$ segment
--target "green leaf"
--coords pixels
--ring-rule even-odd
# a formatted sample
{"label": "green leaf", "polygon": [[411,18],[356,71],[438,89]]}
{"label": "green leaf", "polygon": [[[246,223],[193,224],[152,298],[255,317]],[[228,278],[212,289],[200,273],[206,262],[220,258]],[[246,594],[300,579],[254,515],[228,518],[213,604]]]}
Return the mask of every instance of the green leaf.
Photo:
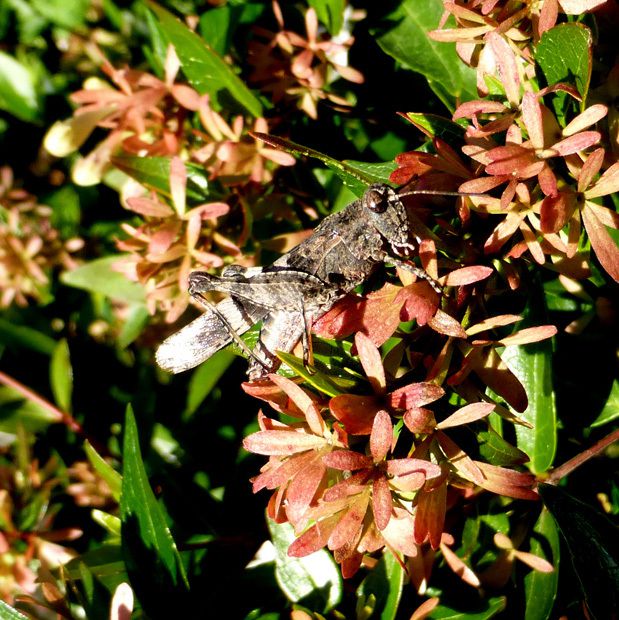
{"label": "green leaf", "polygon": [[121,495],[122,477],[95,449],[87,440],[84,444],[84,449],[89,461],[95,470],[109,486],[112,496],[116,501],[120,500]]}
{"label": "green leaf", "polygon": [[0,318],[0,343],[11,346],[26,348],[46,355],[51,355],[56,347],[56,340],[30,327],[13,323]]}
{"label": "green leaf", "polygon": [[50,382],[55,402],[62,411],[67,412],[71,412],[71,404],[73,385],[73,370],[71,365],[70,356],[67,340],[63,339],[59,341],[52,354],[50,365]]}
{"label": "green leaf", "polygon": [[93,260],[71,271],[63,272],[59,279],[66,285],[85,290],[92,293],[98,293],[110,298],[131,303],[145,303],[144,289],[137,283],[131,281],[125,276],[112,268],[117,263],[124,257],[120,255],[115,255]]}
{"label": "green leaf", "polygon": [[439,138],[443,140],[453,148],[459,152],[464,142],[464,136],[465,130],[461,125],[441,116],[432,114],[414,113],[410,112],[403,116],[427,136],[430,138]]}
{"label": "green leaf", "polygon": [[444,9],[441,0],[429,0],[422,2],[415,0],[403,0],[387,18],[390,26],[382,32],[376,31],[377,42],[383,51],[410,69],[425,76],[430,87],[449,110],[453,112],[457,102],[477,99],[476,80],[475,70],[465,65],[456,54],[455,44],[435,42],[426,35],[430,31],[438,27]]}
{"label": "green leaf", "polygon": [[6,603],[0,599],[0,620],[28,620],[28,618]]}
{"label": "green leaf", "polygon": [[606,402],[602,410],[596,419],[592,422],[591,426],[596,427],[601,426],[615,420],[615,419],[619,418],[619,380],[615,379],[612,385],[610,393]]}
{"label": "green leaf", "polygon": [[121,520],[116,516],[97,509],[93,509],[91,515],[93,520],[113,536],[120,538],[121,534]]}
{"label": "green leaf", "polygon": [[237,356],[232,351],[225,349],[217,352],[194,371],[189,382],[186,407],[183,413],[183,420],[187,420],[191,417],[218,382]]}
{"label": "green leaf", "polygon": [[295,603],[301,602],[305,605],[325,613],[336,607],[342,599],[343,584],[340,572],[331,555],[324,548],[306,557],[296,558],[289,557],[287,553],[288,548],[295,539],[294,530],[289,523],[278,524],[274,521],[267,519],[269,529],[276,553],[275,564],[275,573],[278,584],[288,599]]}
{"label": "green leaf", "polygon": [[123,447],[123,475],[120,508],[122,523],[122,548],[132,583],[142,602],[149,609],[157,609],[164,614],[178,608],[178,599],[189,587],[186,573],[179,553],[162,511],[149,484],[141,455],[136,422],[131,407],[127,407]]}
{"label": "green leaf", "polygon": [[315,9],[320,22],[325,25],[328,31],[331,35],[335,35],[339,33],[342,28],[344,19],[344,10],[346,6],[345,0],[309,0],[308,4]]}
{"label": "green leaf", "polygon": [[479,431],[476,433],[479,443],[480,454],[483,456],[485,461],[497,466],[511,466],[524,463],[529,460],[527,454],[512,445],[508,442],[491,427],[486,430]]}
{"label": "green leaf", "polygon": [[62,28],[69,30],[75,30],[84,25],[87,10],[90,6],[90,0],[71,0],[71,3],[64,0],[29,0],[33,8],[50,22]]}
{"label": "green leaf", "polygon": [[[530,468],[534,474],[545,473],[552,464],[557,449],[557,423],[555,394],[552,381],[553,342],[550,338],[542,341],[522,346],[507,346],[500,356],[522,384],[528,397],[528,406],[521,417],[532,425],[531,429],[521,425],[516,425],[517,446],[530,457]],[[524,321],[518,324],[518,329],[543,324],[546,314],[542,287],[538,281],[531,288]]]}
{"label": "green leaf", "polygon": [[404,569],[392,553],[385,551],[377,564],[359,586],[356,592],[358,599],[357,608],[374,609],[370,618],[384,620],[392,620],[396,617],[404,583]]}
{"label": "green leaf", "polygon": [[79,234],[79,227],[81,220],[81,212],[79,196],[75,188],[71,185],[64,185],[64,186],[44,196],[42,203],[50,206],[53,210],[51,220],[52,225],[59,230],[63,238],[68,238]]}
{"label": "green leaf", "polygon": [[128,581],[127,572],[122,557],[120,545],[112,544],[104,544],[96,548],[86,552],[75,558],[65,565],[68,577],[74,581],[83,579],[83,570],[80,570],[80,565],[85,565],[96,579],[102,583],[111,595],[120,583]]}
{"label": "green leaf", "polygon": [[484,600],[480,603],[477,608],[465,611],[460,611],[446,605],[439,605],[431,611],[427,617],[436,620],[441,620],[445,619],[452,620],[486,620],[495,616],[505,609],[507,601],[505,597],[495,597]]}
{"label": "green leaf", "polygon": [[320,160],[340,178],[344,184],[352,190],[357,196],[361,196],[366,190],[368,185],[374,182],[374,177],[363,170],[359,166],[359,162],[354,162],[350,164],[336,160],[327,155],[313,149],[276,136],[271,135],[258,132],[251,132],[251,135],[278,149],[288,152],[296,156],[300,155],[314,158]]}
{"label": "green leaf", "polygon": [[574,84],[583,99],[583,110],[586,102],[590,82],[592,66],[591,46],[592,42],[591,32],[584,25],[576,23],[565,23],[548,30],[543,34],[535,51],[535,59],[544,74],[548,85],[552,85],[562,82]]}
{"label": "green leaf", "polygon": [[265,10],[265,5],[260,3],[246,1],[234,5],[230,3],[204,11],[200,18],[199,31],[204,40],[221,56],[227,54],[231,46],[234,33],[239,24],[253,24]]}
{"label": "green leaf", "polygon": [[24,121],[35,122],[41,118],[34,80],[30,71],[22,64],[10,55],[0,51],[0,109],[4,110]]}
{"label": "green leaf", "polygon": [[195,33],[190,30],[179,20],[166,10],[152,2],[148,2],[148,6],[152,9],[159,21],[162,30],[174,47],[182,66],[184,72],[191,85],[201,94],[208,93],[220,106],[225,106],[226,102],[224,95],[231,97],[243,108],[253,116],[259,118],[262,114],[262,106],[260,102],[233,71],[230,67],[208,44]]}
{"label": "green leaf", "polygon": [[556,569],[550,573],[543,573],[539,571],[532,570],[524,577],[525,597],[526,604],[524,620],[544,620],[550,618],[557,592],[559,576],[560,542],[556,523],[548,510],[543,509],[533,529],[533,534],[530,539],[531,543],[530,552],[549,561]]}
{"label": "green leaf", "polygon": [[[315,368],[311,369],[306,368],[302,360],[289,353],[278,351],[276,355],[299,376],[322,393],[332,397],[346,392],[346,387],[341,385],[341,381]],[[351,381],[351,388],[355,381]]]}
{"label": "green leaf", "polygon": [[398,168],[396,163],[390,161],[386,162],[372,163],[362,162],[351,160],[345,160],[344,163],[349,170],[357,173],[361,177],[368,180],[372,183],[389,183],[389,177],[394,170]]}
{"label": "green leaf", "polygon": [[590,614],[594,618],[608,618],[608,611],[619,609],[619,538],[616,526],[604,515],[555,486],[543,484],[537,488],[546,506],[554,518],[566,544]]}
{"label": "green leaf", "polygon": [[[169,181],[170,175],[170,158],[160,157],[142,157],[118,156],[111,159],[112,163],[122,171],[146,187],[169,197],[171,196]],[[187,175],[187,181],[186,192],[188,200],[203,202],[207,199],[212,198],[209,194],[209,182],[205,169],[200,166],[185,162],[185,167]]]}
{"label": "green leaf", "polygon": [[136,304],[130,307],[127,318],[123,325],[117,340],[118,346],[122,349],[124,349],[137,339],[149,322],[150,318],[150,314],[144,304]]}

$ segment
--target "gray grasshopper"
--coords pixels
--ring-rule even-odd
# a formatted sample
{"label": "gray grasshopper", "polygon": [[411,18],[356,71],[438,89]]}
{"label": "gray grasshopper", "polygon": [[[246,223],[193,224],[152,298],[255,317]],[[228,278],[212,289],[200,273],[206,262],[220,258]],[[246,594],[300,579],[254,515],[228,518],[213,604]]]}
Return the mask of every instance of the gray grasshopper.
{"label": "gray grasshopper", "polygon": [[[189,293],[206,308],[204,314],[165,340],[157,350],[156,358],[160,368],[177,373],[196,366],[233,341],[246,351],[250,360],[248,373],[250,380],[256,380],[275,370],[279,364],[276,351],[290,352],[302,340],[305,365],[310,363],[311,349],[310,331],[312,323],[323,315],[340,299],[366,280],[382,264],[386,262],[400,266],[429,281],[436,290],[440,290],[424,271],[403,260],[413,256],[419,240],[412,232],[410,219],[398,193],[386,184],[374,184],[358,199],[339,212],[325,218],[309,237],[268,267],[246,268],[234,265],[225,268],[219,277],[198,270],[189,275]],[[262,325],[257,345],[250,351],[240,336],[260,320]],[[230,295],[215,305],[207,301],[203,294],[212,291]]]}

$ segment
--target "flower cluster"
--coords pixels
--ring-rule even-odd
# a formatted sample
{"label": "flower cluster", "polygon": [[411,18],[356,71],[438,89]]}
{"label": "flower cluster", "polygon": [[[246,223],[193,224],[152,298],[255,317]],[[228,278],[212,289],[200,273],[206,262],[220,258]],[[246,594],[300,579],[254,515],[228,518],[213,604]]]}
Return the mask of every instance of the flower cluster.
{"label": "flower cluster", "polygon": [[331,38],[319,32],[318,20],[314,8],[309,8],[305,13],[306,38],[293,31],[285,29],[281,8],[277,2],[273,2],[273,8],[276,20],[280,30],[276,34],[261,28],[256,30],[257,39],[251,42],[249,61],[254,68],[249,80],[260,86],[261,90],[271,93],[274,103],[289,100],[296,101],[296,105],[310,117],[316,119],[318,114],[317,103],[322,100],[327,100],[339,106],[349,106],[348,101],[328,90],[330,82],[339,77],[354,83],[363,83],[363,74],[348,65],[347,58],[348,51],[354,40],[350,33],[343,31],[336,37]]}
{"label": "flower cluster", "polygon": [[14,303],[20,306],[26,306],[29,298],[40,302],[45,299],[50,280],[49,276],[52,269],[59,267],[70,269],[77,265],[73,254],[84,246],[80,238],[62,239],[60,233],[52,224],[52,209],[45,205],[39,204],[36,198],[25,190],[14,186],[13,171],[8,167],[1,167],[0,175],[0,307],[5,308]]}

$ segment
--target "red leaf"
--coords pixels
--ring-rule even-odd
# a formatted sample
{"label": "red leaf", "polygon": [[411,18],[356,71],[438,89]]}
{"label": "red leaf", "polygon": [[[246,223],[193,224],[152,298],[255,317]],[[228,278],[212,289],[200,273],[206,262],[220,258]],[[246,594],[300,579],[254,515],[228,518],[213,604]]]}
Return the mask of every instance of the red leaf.
{"label": "red leaf", "polygon": [[329,405],[332,415],[343,424],[347,432],[354,435],[370,435],[375,415],[382,407],[376,398],[372,396],[363,396],[348,394],[344,394],[333,397],[330,401]]}
{"label": "red leaf", "polygon": [[326,545],[328,539],[337,523],[337,516],[320,521],[310,528],[290,545],[288,549],[288,556],[293,557],[304,557],[318,551]]}
{"label": "red leaf", "polygon": [[428,321],[428,325],[435,331],[441,334],[458,338],[467,338],[467,335],[461,324],[455,319],[443,311],[438,309],[433,317]]}
{"label": "red leaf", "polygon": [[286,514],[289,520],[296,528],[308,509],[317,491],[320,486],[326,471],[326,467],[318,456],[313,464],[305,468],[296,476],[292,480],[286,491]]}
{"label": "red leaf", "polygon": [[428,538],[433,549],[438,549],[440,542],[444,524],[446,507],[446,498],[447,484],[441,484],[440,486],[428,492],[422,492],[418,494],[418,501],[415,513],[414,535],[416,544],[421,544]]}
{"label": "red leaf", "polygon": [[443,429],[455,426],[462,425],[478,420],[490,414],[495,409],[496,405],[492,403],[476,402],[467,405],[459,409],[447,418],[438,424],[437,424],[436,428]]}
{"label": "red leaf", "polygon": [[396,297],[401,288],[387,283],[383,288],[378,291],[371,293],[364,299],[351,297],[345,298],[336,304],[333,308],[314,323],[313,330],[316,334],[328,338],[343,338],[354,332],[362,332],[367,335],[376,346],[383,344],[393,333],[401,322],[399,317],[401,304],[396,303]]}
{"label": "red leaf", "polygon": [[384,393],[386,385],[386,381],[384,369],[382,363],[380,352],[371,340],[363,332],[358,332],[355,336],[355,343],[360,361],[367,376],[374,392],[378,394]]}
{"label": "red leaf", "polygon": [[393,428],[389,414],[383,410],[379,410],[375,416],[370,437],[370,452],[375,463],[383,461],[390,449],[393,439]]}
{"label": "red leaf", "polygon": [[419,325],[425,325],[434,315],[438,307],[439,301],[438,295],[426,281],[420,281],[411,284],[400,290],[396,299],[396,304],[401,305],[400,315],[400,319],[404,321],[409,321],[415,319]]}
{"label": "red leaf", "polygon": [[542,203],[540,213],[540,227],[542,232],[547,233],[555,233],[559,231],[566,225],[577,206],[577,198],[575,193],[571,191],[559,191],[555,196],[547,196]]}
{"label": "red leaf", "polygon": [[404,410],[421,407],[437,400],[443,396],[445,392],[442,388],[434,383],[428,382],[422,382],[418,383],[413,383],[397,390],[387,396],[387,402],[389,406],[395,409],[404,409]]}
{"label": "red leaf", "polygon": [[475,461],[475,463],[480,469],[484,476],[484,480],[480,486],[492,492],[502,495],[519,499],[535,500],[539,500],[539,495],[533,490],[533,486],[536,482],[535,476],[531,474],[518,472],[500,467],[481,462]]}
{"label": "red leaf", "polygon": [[312,450],[323,447],[326,444],[323,438],[304,433],[285,430],[275,430],[271,431],[260,431],[249,436],[243,440],[243,446],[247,451],[264,455],[281,455],[285,456],[308,450]]}
{"label": "red leaf", "polygon": [[351,450],[335,450],[324,456],[323,459],[324,464],[328,467],[342,471],[352,471],[371,467],[373,466],[373,462],[371,458],[367,456]]}
{"label": "red leaf", "polygon": [[582,219],[593,249],[598,259],[608,274],[617,282],[619,282],[619,249],[613,239],[609,234],[606,228],[604,218],[606,209],[587,201],[582,211]]}
{"label": "red leaf", "polygon": [[335,550],[345,546],[352,550],[356,545],[360,537],[364,518],[367,510],[370,497],[368,493],[362,493],[352,504],[348,510],[340,520],[328,539],[328,546],[330,550]]}
{"label": "red leaf", "polygon": [[374,519],[379,530],[384,530],[390,521],[393,506],[391,494],[387,480],[382,475],[374,480],[372,488],[372,506]]}
{"label": "red leaf", "polygon": [[445,286],[461,286],[471,284],[486,279],[492,274],[493,270],[492,268],[484,266],[470,266],[454,270],[447,275],[445,279]]}

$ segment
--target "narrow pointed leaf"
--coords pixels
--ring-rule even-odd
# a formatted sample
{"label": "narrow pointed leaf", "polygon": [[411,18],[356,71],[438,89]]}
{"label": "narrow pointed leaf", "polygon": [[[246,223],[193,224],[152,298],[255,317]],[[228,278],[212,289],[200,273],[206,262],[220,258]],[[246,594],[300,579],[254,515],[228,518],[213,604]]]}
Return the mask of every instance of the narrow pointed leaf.
{"label": "narrow pointed leaf", "polygon": [[172,535],[159,505],[149,484],[141,455],[136,422],[132,411],[129,406],[126,414],[123,447],[123,476],[120,506],[122,525],[122,548],[132,584],[142,604],[148,609],[154,609],[164,614],[178,608],[179,600],[189,587],[186,572]]}
{"label": "narrow pointed leaf", "polygon": [[239,106],[243,108],[255,117],[262,116],[262,104],[235,73],[229,65],[201,38],[173,15],[153,2],[147,3],[157,17],[162,31],[174,47],[182,66],[183,71],[192,86],[201,94],[207,93],[220,105],[224,105],[226,96],[235,100]]}

